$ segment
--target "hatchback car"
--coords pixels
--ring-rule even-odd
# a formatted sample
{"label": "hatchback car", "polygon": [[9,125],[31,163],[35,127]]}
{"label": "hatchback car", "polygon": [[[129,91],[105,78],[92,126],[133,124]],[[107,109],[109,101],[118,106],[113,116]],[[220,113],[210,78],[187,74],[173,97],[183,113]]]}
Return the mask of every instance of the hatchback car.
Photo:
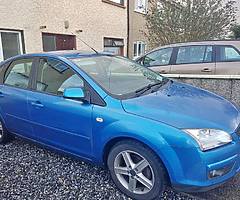
{"label": "hatchback car", "polygon": [[87,53],[75,51],[57,52],[17,56],[8,60],[1,64],[0,70],[0,142],[5,143],[14,135],[22,137],[41,144],[73,155],[90,162],[105,166],[109,169],[113,181],[122,192],[134,199],[141,200],[151,200],[159,197],[167,184],[180,191],[191,192],[205,191],[216,187],[226,182],[240,171],[240,114],[237,107],[223,98],[212,93],[181,83],[170,80],[134,62],[122,57],[98,53]]}
{"label": "hatchback car", "polygon": [[136,59],[137,62],[153,70],[162,74],[195,74],[218,75],[240,75],[240,41],[232,41],[228,40],[226,41],[214,41],[194,42],[174,44],[166,46],[163,46],[152,51],[141,57]]}

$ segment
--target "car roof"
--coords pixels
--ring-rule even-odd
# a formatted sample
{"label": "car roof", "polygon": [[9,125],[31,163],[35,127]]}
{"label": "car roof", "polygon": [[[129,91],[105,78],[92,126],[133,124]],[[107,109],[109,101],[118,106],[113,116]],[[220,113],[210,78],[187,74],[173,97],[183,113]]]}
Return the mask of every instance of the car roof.
{"label": "car roof", "polygon": [[108,55],[107,53],[101,52],[99,53],[86,51],[72,50],[60,50],[62,51],[57,51],[43,52],[39,53],[25,54],[22,56],[59,56],[68,58],[75,57],[88,57],[96,55]]}
{"label": "car roof", "polygon": [[40,56],[49,57],[47,56],[54,57],[64,57],[69,59],[72,58],[90,57],[95,56],[113,55],[114,54],[103,52],[98,52],[100,53],[86,51],[74,50],[65,50],[61,51],[54,51],[46,52],[34,53],[18,55],[10,58],[4,61],[0,62],[0,65],[4,65],[3,64],[17,58],[28,57],[42,57]]}
{"label": "car roof", "polygon": [[232,45],[237,47],[240,48],[240,40],[210,40],[206,41],[202,41],[192,42],[176,43],[168,45],[161,46],[156,48],[151,51],[152,52],[160,49],[167,48],[175,47],[186,46],[203,45]]}

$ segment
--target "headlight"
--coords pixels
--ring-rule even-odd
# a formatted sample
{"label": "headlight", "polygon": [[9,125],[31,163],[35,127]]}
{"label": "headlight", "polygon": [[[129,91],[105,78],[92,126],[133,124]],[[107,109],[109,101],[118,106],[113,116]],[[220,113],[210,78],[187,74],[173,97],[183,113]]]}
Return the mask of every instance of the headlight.
{"label": "headlight", "polygon": [[184,129],[183,131],[185,132],[194,138],[198,143],[202,151],[206,151],[232,142],[232,138],[231,135],[221,130],[209,129]]}

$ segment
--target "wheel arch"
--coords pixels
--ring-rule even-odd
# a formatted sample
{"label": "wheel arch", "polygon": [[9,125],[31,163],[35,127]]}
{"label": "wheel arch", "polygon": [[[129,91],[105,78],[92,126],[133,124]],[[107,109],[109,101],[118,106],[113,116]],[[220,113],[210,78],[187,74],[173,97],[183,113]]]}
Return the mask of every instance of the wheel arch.
{"label": "wheel arch", "polygon": [[113,138],[106,143],[103,150],[103,163],[106,168],[107,166],[107,159],[109,154],[111,150],[118,142],[126,140],[134,141],[140,143],[149,149],[157,156],[159,160],[162,164],[165,170],[166,174],[166,179],[169,184],[171,182],[170,179],[169,171],[166,166],[164,162],[157,152],[149,145],[144,142],[143,142],[140,140],[132,137],[118,136],[120,137]]}

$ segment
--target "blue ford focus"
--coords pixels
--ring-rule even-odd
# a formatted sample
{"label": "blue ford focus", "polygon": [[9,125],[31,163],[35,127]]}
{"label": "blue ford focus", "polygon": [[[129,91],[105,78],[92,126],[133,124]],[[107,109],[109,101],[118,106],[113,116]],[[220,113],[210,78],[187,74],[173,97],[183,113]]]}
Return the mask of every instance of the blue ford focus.
{"label": "blue ford focus", "polygon": [[125,58],[101,53],[87,53],[75,51],[66,51],[37,54],[21,55],[2,62],[0,69],[0,143],[5,143],[15,136],[19,136],[99,165],[106,166],[109,170],[112,178],[118,188],[124,193],[134,199],[141,200],[151,200],[159,197],[168,183],[176,190],[188,192],[198,192],[212,189],[224,183],[236,175],[240,170],[240,114],[237,107],[223,98],[214,94],[186,84],[176,82],[163,77],[152,71]]}

